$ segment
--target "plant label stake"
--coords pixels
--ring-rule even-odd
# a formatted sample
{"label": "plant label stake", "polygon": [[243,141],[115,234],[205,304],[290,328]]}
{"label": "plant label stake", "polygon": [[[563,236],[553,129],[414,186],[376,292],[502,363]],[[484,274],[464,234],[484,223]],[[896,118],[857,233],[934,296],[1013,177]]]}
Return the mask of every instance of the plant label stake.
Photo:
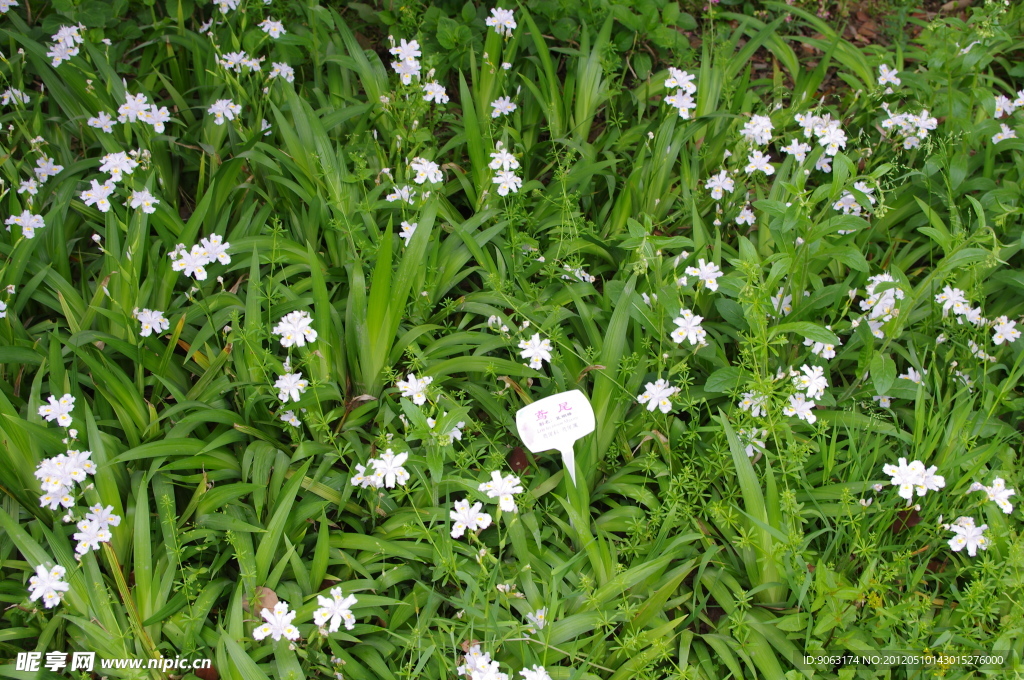
{"label": "plant label stake", "polygon": [[573,447],[575,441],[594,431],[595,427],[595,417],[593,409],[586,396],[579,389],[553,395],[530,404],[519,410],[516,415],[516,422],[520,437],[528,449],[535,454],[555,449],[561,453],[564,467],[568,470],[574,486],[576,485],[574,452]]}

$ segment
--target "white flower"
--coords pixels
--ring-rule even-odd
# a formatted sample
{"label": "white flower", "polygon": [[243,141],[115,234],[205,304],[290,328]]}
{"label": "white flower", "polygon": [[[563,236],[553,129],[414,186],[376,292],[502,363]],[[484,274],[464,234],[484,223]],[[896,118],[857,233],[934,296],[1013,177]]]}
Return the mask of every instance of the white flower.
{"label": "white flower", "polygon": [[992,143],[996,144],[1007,139],[1016,139],[1017,137],[1016,132],[1011,128],[1005,124],[1000,124],[1001,131],[992,136]]}
{"label": "white flower", "polygon": [[513,32],[517,25],[514,19],[513,10],[509,9],[495,8],[491,8],[491,15],[485,20],[486,26],[494,28],[495,32],[506,37],[511,37]]}
{"label": "white flower", "polygon": [[51,65],[55,68],[65,61],[70,60],[71,57],[77,55],[80,50],[76,47],[71,47],[64,43],[56,43],[51,46],[50,51],[45,55],[51,58]]}
{"label": "white flower", "polygon": [[261,615],[266,622],[253,630],[253,638],[258,641],[270,637],[277,641],[283,637],[289,640],[297,640],[300,636],[299,630],[291,623],[297,613],[289,608],[288,602],[280,601],[274,605],[273,611],[266,608],[262,608]]}
{"label": "white flower", "polygon": [[392,61],[391,66],[400,77],[402,84],[409,85],[414,77],[419,78],[420,74],[420,62],[412,58],[393,62]]}
{"label": "white flower", "polygon": [[[29,96],[17,88],[9,88],[0,95],[0,105],[6,106],[12,102],[17,103],[27,104],[31,101]],[[0,0],[0,13],[5,13],[2,3],[5,0]]]}
{"label": "white flower", "polygon": [[161,203],[147,190],[142,190],[134,191],[129,198],[129,207],[136,209],[141,208],[145,214],[153,214],[156,210],[155,205]]}
{"label": "white flower", "polygon": [[788,416],[795,416],[811,424],[816,423],[816,416],[813,412],[813,402],[806,401],[803,393],[798,393],[790,396],[789,403],[783,409],[783,413]]}
{"label": "white flower", "polygon": [[[899,375],[898,378],[910,380],[916,384],[921,384],[922,380],[922,374],[912,367],[908,367],[907,372]],[[924,370],[924,374],[928,373]]]}
{"label": "white flower", "polygon": [[317,599],[320,606],[314,613],[314,623],[322,629],[326,627],[328,633],[338,632],[343,622],[347,630],[353,630],[355,623],[355,618],[351,612],[351,607],[357,603],[357,598],[353,595],[342,597],[342,590],[339,586],[330,590],[330,598],[318,595]]}
{"label": "white flower", "polygon": [[100,504],[89,507],[90,512],[85,514],[85,519],[95,524],[101,529],[106,529],[112,526],[119,526],[121,520],[120,516],[113,514],[113,506],[107,506],[105,507]]}
{"label": "white flower", "polygon": [[878,403],[880,407],[889,408],[891,405],[891,397],[882,395],[874,396],[873,395],[872,400]]}
{"label": "white flower", "polygon": [[835,156],[838,152],[840,148],[845,148],[847,140],[846,134],[837,126],[825,128],[818,138],[819,143],[825,147],[825,154],[831,156]]}
{"label": "white flower", "polygon": [[644,393],[638,396],[637,401],[642,404],[647,403],[647,410],[652,412],[659,407],[662,413],[667,413],[672,409],[672,405],[670,397],[680,391],[678,387],[673,387],[668,384],[667,380],[659,378],[655,383],[646,383],[646,389]]}
{"label": "white flower", "polygon": [[269,18],[267,18],[258,24],[263,31],[275,39],[286,33],[282,22],[273,20]]}
{"label": "white flower", "polygon": [[281,78],[287,82],[292,83],[295,79],[295,75],[294,68],[285,62],[272,62],[272,68],[268,74],[268,80],[271,79]]}
{"label": "white flower", "polygon": [[137,310],[133,314],[139,321],[141,325],[140,336],[147,337],[155,332],[157,335],[169,329],[169,321],[163,316],[162,312],[146,309]]}
{"label": "white flower", "polygon": [[95,180],[91,180],[91,188],[82,192],[80,196],[86,206],[95,205],[99,211],[105,213],[110,210],[111,204],[108,198],[115,189],[115,184],[109,180],[101,185]]}
{"label": "white flower", "polygon": [[1014,101],[1003,95],[996,95],[994,102],[994,117],[998,119],[1007,116],[1011,116],[1017,107]]}
{"label": "white flower", "polygon": [[885,63],[878,66],[880,74],[877,81],[879,85],[893,84],[898,86],[901,84],[901,80],[897,76],[897,71],[894,69],[890,69]]}
{"label": "white flower", "polygon": [[738,404],[741,410],[750,412],[753,417],[763,417],[767,412],[766,406],[767,402],[767,396],[748,391],[743,394],[741,400]]}
{"label": "white flower", "polygon": [[33,178],[29,178],[21,181],[18,188],[17,193],[20,194],[28,192],[30,196],[35,196],[38,192],[38,182]]}
{"label": "white flower", "polygon": [[701,324],[703,317],[693,314],[689,309],[684,309],[674,321],[677,327],[671,332],[670,336],[673,341],[677,343],[681,343],[686,339],[693,345],[697,345],[702,346],[706,345],[706,331],[702,328]]}
{"label": "white flower", "polygon": [[746,122],[740,134],[752,142],[760,145],[764,145],[770,143],[773,126],[769,116],[753,115],[750,121]]}
{"label": "white flower", "polygon": [[696,103],[692,95],[681,89],[676,91],[673,95],[668,96],[664,98],[665,103],[677,109],[679,116],[684,119],[689,119],[691,111],[696,108]]}
{"label": "white flower", "polygon": [[415,172],[413,181],[418,184],[422,184],[428,181],[432,183],[438,183],[444,180],[438,165],[434,162],[420,157],[415,157],[410,164],[411,169]]}
{"label": "white flower", "polygon": [[47,608],[51,608],[60,603],[63,593],[69,590],[70,585],[62,580],[67,570],[63,566],[57,565],[48,570],[44,565],[38,565],[34,576],[29,579],[30,602],[41,598],[43,605]]}
{"label": "white flower", "polygon": [[[887,464],[883,467],[883,472],[891,477],[891,485],[899,487],[898,495],[909,502],[913,496],[915,488],[920,489],[923,483],[925,469],[923,464],[919,461],[914,461],[908,464],[906,458],[900,457],[897,465]],[[925,495],[920,490],[918,495]]]}
{"label": "white flower", "polygon": [[293,427],[300,427],[300,422],[294,411],[290,410],[289,411],[285,411],[280,414],[280,420],[288,424]]}
{"label": "white flower", "polygon": [[524,669],[519,672],[524,680],[552,680],[550,675],[547,672],[544,667],[535,664],[531,669]]}
{"label": "white flower", "polygon": [[770,316],[775,316],[779,314],[789,315],[792,311],[792,295],[785,295],[783,286],[778,289],[778,290],[776,295],[771,298],[775,314],[770,314]]}
{"label": "white flower", "polygon": [[502,477],[499,471],[495,470],[491,474],[492,480],[479,485],[478,489],[487,493],[488,498],[498,498],[500,510],[507,512],[517,512],[518,510],[513,495],[524,492],[518,477],[511,475]]}
{"label": "white flower", "polygon": [[426,387],[433,382],[433,378],[428,376],[417,379],[414,373],[409,373],[407,381],[398,380],[396,385],[401,391],[401,396],[411,398],[416,405],[423,405],[426,401]]}
{"label": "white flower", "polygon": [[[546,612],[546,608],[542,608],[527,614],[526,617],[537,629],[542,629],[547,625]],[[537,632],[533,627],[528,629],[531,634]]]}
{"label": "white flower", "polygon": [[45,225],[42,215],[33,215],[29,210],[25,210],[19,215],[11,215],[5,222],[7,231],[11,231],[11,225],[18,224],[21,228],[22,236],[27,239],[33,239],[36,229],[42,229]]}
{"label": "white flower", "polygon": [[807,156],[807,152],[811,151],[811,144],[806,144],[798,139],[794,139],[788,146],[782,146],[782,151],[787,154],[797,159],[797,163],[803,163]]}
{"label": "white flower", "polygon": [[68,427],[71,423],[70,413],[74,407],[75,398],[70,394],[65,394],[59,399],[52,395],[48,399],[48,404],[39,407],[38,414],[48,422],[56,420],[58,424],[63,427]]}
{"label": "white flower", "polygon": [[747,225],[754,225],[756,218],[754,213],[749,206],[744,206],[741,210],[740,214],[735,218],[735,222],[740,225],[746,224]]}
{"label": "white flower", "polygon": [[497,118],[503,115],[509,114],[513,112],[517,109],[517,105],[511,101],[511,97],[500,97],[491,103],[492,109],[492,118]]}
{"label": "white flower", "polygon": [[[945,487],[945,481],[944,476],[935,474],[938,468],[934,465],[926,469],[922,469],[918,482],[915,486],[918,496],[924,496],[928,490],[935,491]],[[920,467],[923,468],[923,463]]]}
{"label": "white flower", "polygon": [[520,354],[522,358],[530,360],[530,367],[539,370],[543,365],[543,361],[551,362],[551,356],[552,346],[549,339],[541,339],[540,334],[534,334],[530,340],[524,340],[519,343],[518,347],[523,350]]}
{"label": "white flower", "polygon": [[396,56],[400,61],[414,60],[418,58],[422,55],[418,41],[414,40],[408,43],[403,37],[398,45],[391,47],[389,51],[392,55]]}
{"label": "white flower", "polygon": [[132,174],[134,170],[139,164],[134,160],[125,152],[117,152],[105,155],[102,159],[103,163],[100,165],[99,170],[111,174],[110,181],[115,183],[121,180],[124,174]]}
{"label": "white flower", "polygon": [[984,530],[988,528],[987,524],[976,526],[972,517],[960,517],[953,524],[948,525],[948,529],[954,532],[955,536],[947,542],[953,551],[959,552],[966,546],[969,556],[975,557],[978,549],[986,550],[990,542],[984,535]]}
{"label": "white flower", "polygon": [[146,94],[141,93],[137,95],[126,94],[126,100],[125,104],[121,105],[118,110],[118,121],[122,123],[131,122],[136,122],[141,114],[150,108]]}
{"label": "white flower", "polygon": [[366,474],[366,468],[362,465],[357,464],[355,467],[356,473],[350,480],[354,486],[365,488],[374,487],[378,488],[382,485],[372,472],[370,474]]}
{"label": "white flower", "polygon": [[1017,340],[1021,336],[1021,332],[1016,329],[1016,322],[1008,319],[1006,315],[995,318],[993,330],[994,334],[992,342],[996,345],[1000,345],[1004,343],[1011,343]]}
{"label": "white flower", "polygon": [[79,532],[73,534],[73,538],[79,542],[75,549],[79,557],[90,550],[99,550],[101,543],[109,542],[112,537],[111,532],[104,526],[99,523],[87,519],[79,522],[77,525]]}
{"label": "white flower", "polygon": [[284,404],[291,400],[297,402],[300,400],[302,394],[307,388],[309,384],[307,380],[302,379],[302,372],[287,373],[279,377],[273,386],[279,390],[278,397]]}
{"label": "white flower", "polygon": [[372,459],[368,461],[374,468],[373,476],[377,481],[376,485],[379,489],[382,485],[388,488],[395,488],[396,484],[405,485],[410,476],[403,466],[404,462],[408,459],[409,453],[407,452],[396,454],[389,448],[377,459]]}
{"label": "white flower", "polygon": [[6,302],[2,301],[0,301],[0,318],[5,318],[7,314],[7,306]]}
{"label": "white flower", "polygon": [[491,524],[491,515],[482,512],[482,503],[477,502],[470,506],[468,499],[460,500],[454,503],[454,510],[450,511],[450,517],[453,521],[451,536],[456,539],[461,538],[467,529],[473,531],[485,529]]}
{"label": "white flower", "polygon": [[695,76],[685,71],[682,71],[673,67],[668,67],[669,77],[663,84],[666,89],[684,89],[688,94],[692,94],[696,93],[697,88],[693,81]]}
{"label": "white flower", "polygon": [[765,438],[767,434],[767,429],[762,429],[752,428],[749,432],[742,428],[737,431],[737,435],[741,445],[744,446],[745,452],[748,457],[753,457],[758,449],[765,449]]}
{"label": "white flower", "polygon": [[1005,514],[1011,514],[1013,507],[1008,498],[1017,494],[1014,489],[1006,489],[1005,482],[1002,478],[995,478],[992,485],[990,488],[975,482],[969,489],[970,492],[981,490],[985,491],[987,496],[987,500],[995,502],[1002,509]]}
{"label": "white flower", "polygon": [[205,267],[210,261],[207,251],[202,246],[197,244],[192,247],[189,251],[182,250],[177,253],[177,258],[172,263],[172,271],[183,271],[186,276],[193,276],[198,281],[206,280],[207,274]]}
{"label": "white flower", "polygon": [[517,159],[509,152],[505,149],[502,142],[498,141],[495,146],[496,151],[490,154],[492,159],[488,167],[493,170],[501,170],[508,171],[518,169],[520,165]]}
{"label": "white flower", "polygon": [[698,262],[698,267],[687,267],[685,271],[686,274],[697,277],[709,290],[716,291],[718,290],[717,278],[722,277],[722,272],[716,264],[707,262],[701,257]]}
{"label": "white flower", "polygon": [[437,104],[444,104],[449,102],[449,98],[446,93],[445,88],[435,81],[421,85],[424,93],[423,100],[428,102],[432,101]]}
{"label": "white flower", "polygon": [[44,183],[48,178],[56,175],[63,170],[63,166],[55,164],[53,159],[45,155],[36,160],[36,168],[34,168],[34,172],[40,183]]}
{"label": "white flower", "polygon": [[830,162],[830,158],[827,154],[822,154],[816,161],[815,165],[815,169],[821,171],[825,172],[830,173],[832,170]]}
{"label": "white flower", "polygon": [[404,239],[406,247],[408,246],[415,231],[419,223],[410,223],[406,221],[402,221],[401,224],[402,229],[399,235]]}
{"label": "white flower", "polygon": [[767,175],[772,175],[774,172],[774,168],[769,162],[769,157],[758,150],[752,150],[748,158],[748,163],[745,169],[748,174],[759,170],[763,172]]}
{"label": "white flower", "polygon": [[277,326],[273,328],[272,333],[281,337],[281,345],[286,348],[291,346],[302,347],[317,340],[317,331],[312,328],[312,319],[307,311],[293,311],[282,318]]}
{"label": "white flower", "polygon": [[390,202],[397,200],[401,200],[412,204],[412,200],[416,192],[412,190],[410,186],[403,186],[401,187],[395,187],[391,194],[387,195],[386,200]]}
{"label": "white flower", "polygon": [[793,380],[794,385],[801,389],[805,389],[807,398],[810,399],[820,399],[824,394],[824,390],[828,385],[827,379],[823,376],[823,368],[820,366],[809,366],[805,364],[801,368],[804,374],[796,377]]}
{"label": "white flower", "polygon": [[241,106],[233,103],[232,99],[220,99],[210,106],[207,112],[215,117],[214,122],[218,125],[224,124],[225,120],[234,120],[236,116],[241,113]]}
{"label": "white flower", "polygon": [[705,185],[705,189],[711,189],[711,197],[717,201],[721,199],[725,192],[732,192],[734,189],[734,181],[728,175],[727,170],[721,170],[718,174],[708,179]]}
{"label": "white flower", "polygon": [[505,197],[510,191],[517,194],[522,185],[522,179],[514,173],[510,171],[498,171],[492,181],[493,183],[498,184],[498,194]]}

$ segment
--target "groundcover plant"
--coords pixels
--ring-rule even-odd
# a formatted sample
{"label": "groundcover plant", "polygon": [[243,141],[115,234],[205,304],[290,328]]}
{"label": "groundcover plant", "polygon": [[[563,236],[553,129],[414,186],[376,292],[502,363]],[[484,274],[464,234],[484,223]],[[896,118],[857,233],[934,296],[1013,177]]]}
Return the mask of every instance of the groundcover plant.
{"label": "groundcover plant", "polygon": [[[1022,361],[1024,126],[1023,7],[995,1],[917,22],[913,40],[858,48],[800,3],[708,6],[699,24],[676,4],[599,2],[578,13],[554,4],[375,7],[297,0],[0,2],[0,146],[0,593],[0,677],[471,679],[1013,677],[1024,653],[1024,548],[1018,499]],[[537,400],[577,389],[593,408],[596,430],[575,443],[575,483],[557,450],[532,454],[519,438],[515,413]]]}

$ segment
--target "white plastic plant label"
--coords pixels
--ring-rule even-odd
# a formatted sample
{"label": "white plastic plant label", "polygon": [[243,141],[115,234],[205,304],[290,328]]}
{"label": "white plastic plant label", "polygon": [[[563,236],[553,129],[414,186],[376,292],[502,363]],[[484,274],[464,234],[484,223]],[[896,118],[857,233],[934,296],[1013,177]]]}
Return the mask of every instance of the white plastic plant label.
{"label": "white plastic plant label", "polygon": [[517,412],[516,422],[520,437],[528,449],[535,454],[555,449],[561,453],[564,466],[575,485],[575,465],[573,445],[575,441],[595,431],[595,414],[587,398],[579,389],[553,395],[528,405]]}

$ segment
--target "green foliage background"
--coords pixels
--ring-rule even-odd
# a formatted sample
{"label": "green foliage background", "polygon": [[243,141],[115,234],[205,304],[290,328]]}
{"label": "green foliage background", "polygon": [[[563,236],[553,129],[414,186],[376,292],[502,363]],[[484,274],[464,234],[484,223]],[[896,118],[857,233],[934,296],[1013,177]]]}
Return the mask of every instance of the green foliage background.
{"label": "green foliage background", "polygon": [[[946,677],[1003,677],[1019,668],[1022,642],[1020,509],[1007,516],[967,487],[1000,476],[1019,489],[1021,343],[992,347],[989,333],[944,319],[932,298],[946,284],[963,288],[988,317],[1022,315],[1021,140],[994,143],[993,97],[1023,88],[1021,7],[975,7],[969,20],[938,19],[905,45],[857,48],[808,10],[768,2],[759,16],[659,3],[528,4],[515,8],[519,27],[508,41],[484,26],[489,7],[448,3],[388,7],[253,0],[228,15],[203,2],[61,2],[0,17],[3,79],[32,95],[29,105],[3,108],[4,216],[26,209],[17,187],[43,151],[65,167],[32,202],[47,224],[32,240],[0,237],[0,287],[16,285],[0,328],[0,660],[26,650],[90,650],[106,657],[208,656],[223,678],[454,678],[466,643],[476,640],[509,672],[542,663],[553,678],[920,677],[913,668],[804,664],[805,652],[1003,652],[1006,664],[949,668]],[[518,456],[513,413],[525,403],[570,388],[584,390],[597,411],[597,431],[577,445],[581,484],[570,486],[555,455],[527,459],[518,511],[470,539],[450,539],[449,508]],[[48,395],[75,395],[74,427],[100,469],[78,505],[110,504],[123,519],[106,548],[75,561],[72,527],[38,503],[38,461],[65,451],[64,432],[36,415]],[[823,175],[775,152],[773,177],[737,175],[738,190],[718,207],[703,187],[707,178],[746,155],[739,131],[752,114],[771,115],[779,144],[800,134],[792,115],[819,107],[841,119],[851,141]],[[79,196],[105,153],[137,148],[153,157],[127,181],[162,200],[155,213],[84,206]],[[813,361],[803,338],[829,340],[843,338],[814,427],[781,415],[789,384],[776,371]],[[942,124],[916,151],[882,139],[878,64],[900,70],[899,111],[928,109]],[[434,107],[389,72],[385,35],[418,40],[452,103]],[[868,275],[895,274],[906,296],[883,341],[849,322]],[[947,488],[924,499],[911,522],[880,469],[900,456],[939,466]],[[175,113],[165,135],[127,124],[103,135],[84,122],[141,91]],[[196,284],[173,270],[167,252],[215,232],[231,243],[231,262]],[[409,487],[380,493],[353,489],[353,468],[385,448],[411,452]],[[298,610],[299,644],[252,640],[265,588]],[[311,622],[317,595],[336,585],[358,596],[356,629],[322,636]],[[384,200],[417,155],[442,163],[446,182],[412,206]],[[71,588],[54,611],[27,601],[26,579],[43,562],[66,565]],[[283,424],[274,383],[287,356],[309,381],[298,430]],[[222,70],[215,55],[237,49],[295,66],[295,84]],[[961,514],[988,524],[992,545],[975,558],[950,552],[942,525]],[[668,65],[696,73],[697,109],[688,121],[660,102]],[[525,185],[505,200],[495,195],[487,158],[499,140],[516,153]],[[294,309],[311,312],[320,339],[302,350],[283,351],[269,329]],[[677,286],[682,249],[723,267],[718,293]],[[55,70],[45,55],[50,34],[73,21],[86,25],[81,54]],[[710,345],[700,349],[670,341],[671,320],[684,307],[704,317]],[[536,331],[551,339],[557,355],[540,373],[522,365],[516,343]],[[671,414],[647,411],[635,398],[659,376],[682,388]],[[831,205],[861,180],[875,189],[871,218],[839,214]],[[399,397],[394,382],[411,372],[435,379],[423,409]],[[136,307],[165,311],[170,331],[143,339],[131,314]],[[742,391],[772,394],[770,415],[758,423],[735,405]],[[750,460],[736,431],[756,425],[769,431],[764,454]],[[238,121],[217,127],[205,110],[226,97],[244,107]],[[288,34],[273,42],[256,25],[267,15],[284,21]],[[508,94],[519,104],[512,116],[491,118],[489,102]],[[525,615],[543,607],[551,624],[529,636]],[[751,229],[733,221],[748,200],[758,216]],[[780,288],[795,301],[783,318],[771,300]],[[929,371],[920,385],[895,377],[910,366]],[[403,219],[419,225],[407,247],[396,234]],[[998,359],[982,362],[967,348],[973,340]],[[492,314],[510,322],[508,335],[487,328]],[[467,421],[461,442],[438,434]],[[954,377],[952,361],[973,378],[973,390]],[[593,283],[566,276],[565,266],[597,276]],[[895,398],[891,410],[872,403],[882,393]],[[682,36],[700,21],[700,44]],[[0,675],[21,679],[10,661]]]}

